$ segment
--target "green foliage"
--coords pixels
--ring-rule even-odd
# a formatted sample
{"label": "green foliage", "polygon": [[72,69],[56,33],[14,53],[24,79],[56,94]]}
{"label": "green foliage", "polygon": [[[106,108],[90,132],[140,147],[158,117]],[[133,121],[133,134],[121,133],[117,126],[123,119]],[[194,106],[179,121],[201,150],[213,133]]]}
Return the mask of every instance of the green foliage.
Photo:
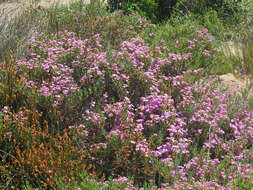
{"label": "green foliage", "polygon": [[129,14],[135,11],[136,11],[142,16],[144,16],[148,18],[154,22],[155,20],[156,22],[156,13],[158,5],[156,1],[155,3],[155,0],[116,0],[110,0],[108,1],[109,9],[112,11],[119,9],[122,9],[125,13]]}
{"label": "green foliage", "polygon": [[158,21],[163,21],[169,19],[173,13],[176,9],[176,7],[178,0],[156,0],[158,3],[158,9],[156,14],[158,19]]}
{"label": "green foliage", "polygon": [[243,20],[248,13],[250,12],[249,7],[249,0],[189,0],[154,0],[156,1],[148,0],[143,0],[139,1],[131,0],[132,1],[126,0],[108,0],[109,9],[112,11],[119,9],[123,10],[127,13],[131,12],[131,10],[137,11],[143,15],[148,17],[154,22],[165,20],[167,20],[174,12],[182,14],[186,14],[191,13],[202,15],[211,10],[216,11],[221,19],[225,19],[232,18],[238,20]]}
{"label": "green foliage", "polygon": [[242,69],[244,74],[248,74],[252,75],[253,73],[253,45],[252,41],[250,41],[246,42],[243,46],[243,64],[241,69]]}
{"label": "green foliage", "polygon": [[150,27],[150,24],[138,14],[132,14],[129,16],[125,15],[122,11],[118,11],[112,14],[106,11],[106,7],[98,0],[91,2],[91,4],[85,5],[82,1],[71,4],[70,7],[55,7],[49,10],[47,14],[44,15],[44,19],[47,24],[45,28],[45,32],[49,34],[57,32],[66,30],[75,32],[81,39],[86,39],[91,37],[97,34],[100,34],[102,38],[104,47],[108,46],[112,49],[117,49],[124,40],[130,39],[145,28]]}
{"label": "green foliage", "polygon": [[184,13],[191,12],[197,14],[203,15],[210,10],[216,11],[218,14],[220,18],[224,19],[233,18],[238,20],[242,20],[249,12],[249,0],[181,0],[177,2],[176,7],[178,9]]}

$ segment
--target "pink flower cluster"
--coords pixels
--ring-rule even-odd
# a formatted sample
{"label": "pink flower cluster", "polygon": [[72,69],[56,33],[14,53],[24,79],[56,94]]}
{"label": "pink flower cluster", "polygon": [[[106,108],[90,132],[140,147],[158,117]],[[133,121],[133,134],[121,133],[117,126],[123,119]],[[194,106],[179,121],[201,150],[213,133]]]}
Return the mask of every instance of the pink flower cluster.
{"label": "pink flower cluster", "polygon": [[[73,105],[81,112],[76,114],[79,119],[70,127],[79,126],[80,136],[84,136],[89,145],[83,147],[103,151],[108,150],[108,144],[114,135],[124,144],[130,141],[136,152],[140,153],[145,158],[149,158],[151,163],[157,160],[171,171],[165,176],[162,186],[168,186],[174,189],[227,189],[231,188],[233,181],[240,177],[248,181],[252,167],[247,160],[253,160],[250,151],[253,141],[253,112],[248,109],[247,105],[234,105],[232,94],[215,87],[215,80],[197,85],[188,78],[199,73],[200,69],[192,71],[182,69],[181,64],[187,65],[191,60],[193,53],[189,52],[178,54],[172,52],[165,46],[152,48],[145,44],[144,40],[140,38],[133,38],[129,41],[124,41],[118,51],[114,50],[110,56],[102,47],[99,34],[90,39],[80,40],[71,32],[66,31],[56,34],[50,41],[43,40],[43,35],[37,35],[30,40],[30,52],[26,59],[22,59],[17,62],[21,70],[28,74],[23,76],[28,88],[34,88],[42,97],[53,98],[56,104],[74,96],[78,96],[80,101]],[[188,41],[190,49],[200,45],[201,41],[192,39]],[[202,57],[211,57],[210,51],[204,47]],[[199,38],[206,38],[206,31],[197,31]],[[118,183],[126,178],[119,178]],[[105,162],[101,159],[101,165]]]}

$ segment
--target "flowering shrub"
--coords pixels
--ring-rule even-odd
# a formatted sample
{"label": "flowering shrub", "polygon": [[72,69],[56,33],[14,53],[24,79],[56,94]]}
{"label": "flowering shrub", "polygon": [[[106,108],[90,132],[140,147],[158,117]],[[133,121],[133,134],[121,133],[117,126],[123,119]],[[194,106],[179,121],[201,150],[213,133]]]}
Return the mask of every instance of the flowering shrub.
{"label": "flowering shrub", "polygon": [[[134,185],[142,185],[153,180],[155,184],[154,188],[166,187],[174,189],[210,189],[214,188],[225,189],[236,187],[248,187],[251,182],[252,168],[250,164],[252,160],[253,113],[246,104],[234,105],[232,94],[216,87],[215,79],[208,82],[199,84],[195,81],[202,69],[190,70],[196,57],[199,62],[199,67],[205,66],[205,61],[212,61],[212,55],[207,40],[193,40],[187,42],[187,50],[179,48],[177,52],[173,52],[165,46],[161,47],[149,47],[140,36],[121,43],[120,49],[109,52],[105,51],[99,34],[95,35],[89,39],[81,39],[73,32],[63,31],[47,38],[42,34],[37,34],[29,40],[30,50],[25,58],[16,61],[17,69],[24,84],[24,88],[28,93],[32,93],[37,101],[33,104],[40,114],[36,120],[44,134],[55,135],[53,144],[48,143],[44,137],[42,145],[36,144],[28,146],[33,148],[33,154],[27,150],[16,153],[19,161],[27,163],[26,168],[34,167],[31,179],[37,175],[45,177],[46,181],[41,179],[40,183],[53,185],[53,176],[48,172],[55,165],[53,172],[57,175],[62,174],[61,166],[73,169],[76,164],[57,162],[46,160],[51,158],[62,159],[75,157],[77,163],[83,163],[83,168],[91,174],[103,179],[123,177],[118,180],[119,186],[126,184],[130,189],[131,183],[127,184],[125,176],[133,176]],[[44,167],[45,163],[36,170],[35,162],[22,160],[29,157],[33,160],[44,158],[49,167]],[[200,39],[204,39],[207,31],[196,32]],[[201,52],[195,57],[196,52],[195,47],[201,48]],[[6,130],[5,136],[10,136],[12,131]],[[52,154],[41,153],[48,149]],[[67,131],[72,132],[77,135],[68,135]],[[75,143],[76,147],[70,147],[71,143]],[[47,131],[47,127],[52,130]]]}

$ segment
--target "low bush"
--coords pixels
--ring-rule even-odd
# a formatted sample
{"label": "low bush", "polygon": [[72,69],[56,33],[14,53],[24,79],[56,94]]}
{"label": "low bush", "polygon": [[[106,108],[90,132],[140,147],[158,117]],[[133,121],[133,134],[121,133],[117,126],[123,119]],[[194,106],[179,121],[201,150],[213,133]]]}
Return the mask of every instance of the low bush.
{"label": "low bush", "polygon": [[213,0],[215,1],[209,0],[193,0],[195,1],[189,0],[182,0],[177,2],[177,8],[178,8],[184,12],[190,12],[203,15],[207,12],[211,10],[216,11],[218,14],[220,18],[225,19],[233,18],[234,19],[243,20],[248,13],[249,15],[250,10],[249,9],[249,0]]}
{"label": "low bush", "polygon": [[138,1],[134,0],[129,1],[115,0],[110,0],[108,1],[109,9],[112,11],[120,9],[124,10],[124,13],[129,14],[133,12],[133,11],[137,11],[140,15],[144,16],[152,20],[152,21],[156,21],[156,13],[158,4],[157,3],[155,0],[142,0]]}
{"label": "low bush", "polygon": [[[250,154],[252,112],[248,110],[248,103],[234,105],[232,94],[216,87],[215,81],[198,84],[197,81],[200,70],[189,70],[195,46],[204,50],[196,57],[203,57],[205,61],[200,58],[200,63],[206,63],[205,59],[211,57],[205,50],[208,41],[205,41],[206,30],[196,31],[196,40],[188,41],[184,43],[175,43],[181,47],[175,47],[176,54],[165,46],[151,48],[140,38],[133,38],[129,41],[122,42],[120,49],[107,53],[102,46],[100,36],[96,35],[89,39],[82,40],[73,32],[63,31],[45,38],[45,34],[37,34],[29,40],[30,48],[26,58],[16,61],[18,78],[22,78],[23,94],[32,93],[34,98],[33,111],[26,111],[19,108],[16,112],[3,110],[4,115],[2,121],[6,118],[5,112],[13,117],[15,113],[24,114],[23,125],[14,123],[12,128],[2,130],[4,139],[0,142],[10,143],[8,138],[12,138],[15,159],[2,153],[2,159],[7,163],[1,166],[2,177],[4,181],[12,180],[14,184],[24,184],[24,177],[34,186],[54,187],[58,177],[64,184],[71,183],[71,179],[63,177],[65,169],[78,180],[78,172],[84,168],[88,173],[101,179],[107,180],[111,177],[126,176],[132,177],[135,186],[141,186],[152,181],[158,187],[166,186],[176,189],[195,187],[201,187],[228,188],[233,186],[235,179],[244,181],[239,187],[247,186],[250,182]],[[18,133],[14,132],[19,125],[23,128]],[[30,141],[21,142],[26,136]],[[2,126],[10,126],[7,122],[3,122]],[[239,163],[241,170],[235,168]],[[188,54],[183,50],[188,49]],[[194,55],[193,60],[198,60]],[[199,172],[195,172],[197,167]]]}
{"label": "low bush", "polygon": [[[190,20],[191,17],[172,18],[167,22],[160,25],[154,25],[136,13],[126,16],[120,11],[110,14],[103,9],[97,13],[92,7],[101,5],[97,0],[88,6],[82,6],[81,2],[73,4],[68,8],[54,8],[44,15],[46,21],[45,32],[36,32],[28,41],[21,57],[15,57],[13,53],[5,57],[0,65],[0,185],[1,189],[109,189],[223,189],[250,189],[252,182],[252,127],[253,119],[252,104],[246,99],[248,91],[244,89],[243,96],[235,95],[237,91],[229,91],[220,87],[215,77],[205,76],[216,70],[221,71],[222,62],[219,62],[219,53],[214,45],[208,32],[197,20]],[[215,12],[209,12],[205,19],[209,21],[218,18]],[[251,70],[250,59],[245,59],[244,69]],[[220,30],[219,26],[210,31],[214,33]],[[244,56],[251,57],[250,52]]]}
{"label": "low bush", "polygon": [[182,14],[186,14],[191,13],[201,15],[205,15],[205,13],[211,10],[217,12],[220,18],[225,19],[231,18],[242,21],[250,12],[249,7],[249,0],[214,0],[216,1],[208,0],[153,0],[155,1],[149,0],[136,1],[134,0],[129,1],[123,0],[108,0],[109,9],[112,11],[119,9],[121,9],[128,13],[131,11],[137,11],[144,16],[151,19],[154,22],[166,20],[175,12]]}
{"label": "low bush", "polygon": [[[85,168],[81,159],[82,155],[80,150],[73,140],[74,134],[62,129],[56,133],[56,129],[52,130],[52,126],[49,131],[49,124],[52,125],[45,114],[48,110],[51,116],[60,119],[54,123],[60,125],[59,121],[63,119],[58,117],[59,112],[51,107],[45,110],[41,109],[43,102],[39,102],[36,98],[38,98],[38,94],[33,90],[28,89],[24,80],[22,80],[23,74],[26,75],[27,73],[21,73],[16,64],[14,59],[11,58],[1,63],[1,87],[0,96],[1,100],[0,129],[1,136],[0,141],[0,158],[1,162],[0,167],[0,178],[2,188],[20,189],[25,181],[29,180],[33,186],[53,187],[56,185],[55,181],[57,176],[61,176],[62,180],[65,184],[69,182],[69,177],[63,176],[67,170],[69,174],[75,175],[76,168]],[[8,186],[2,186],[3,182]]]}

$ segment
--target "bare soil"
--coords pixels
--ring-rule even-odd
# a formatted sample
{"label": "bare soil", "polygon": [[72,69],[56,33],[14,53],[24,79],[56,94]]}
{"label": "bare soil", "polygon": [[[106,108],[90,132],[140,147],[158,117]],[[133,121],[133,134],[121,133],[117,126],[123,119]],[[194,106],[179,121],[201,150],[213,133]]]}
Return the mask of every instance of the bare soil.
{"label": "bare soil", "polygon": [[[35,0],[18,0],[16,1],[9,1],[1,3],[0,4],[0,24],[5,20],[10,21],[21,14],[22,14],[22,11],[29,7],[36,8],[49,8],[54,6],[58,6],[67,5],[71,2],[79,1],[77,0]],[[83,0],[84,3],[90,3],[90,0]]]}
{"label": "bare soil", "polygon": [[[237,94],[241,94],[241,91],[247,87],[247,83],[249,86],[250,82],[253,82],[252,80],[250,80],[249,76],[239,77],[241,78],[236,78],[233,74],[229,73],[227,74],[221,75],[218,77],[221,84],[222,84],[230,90],[234,91]],[[248,97],[253,96],[253,88],[251,88],[249,92]]]}

